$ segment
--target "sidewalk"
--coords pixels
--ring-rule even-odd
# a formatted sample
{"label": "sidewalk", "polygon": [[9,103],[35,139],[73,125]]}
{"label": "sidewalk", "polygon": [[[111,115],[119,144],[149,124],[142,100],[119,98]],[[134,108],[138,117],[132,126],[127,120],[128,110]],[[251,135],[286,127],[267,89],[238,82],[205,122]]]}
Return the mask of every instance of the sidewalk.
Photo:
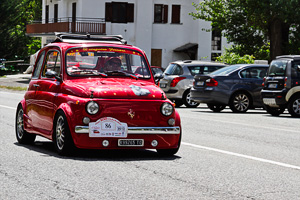
{"label": "sidewalk", "polygon": [[20,87],[28,88],[27,87],[31,78],[31,74],[17,74],[15,75],[7,75],[4,77],[0,77],[0,86]]}

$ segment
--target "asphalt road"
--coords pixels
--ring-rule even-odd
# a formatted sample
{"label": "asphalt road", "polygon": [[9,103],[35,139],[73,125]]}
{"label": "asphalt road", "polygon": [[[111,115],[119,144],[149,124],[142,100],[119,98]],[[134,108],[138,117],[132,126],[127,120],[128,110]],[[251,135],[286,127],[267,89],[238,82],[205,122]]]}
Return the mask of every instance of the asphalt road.
{"label": "asphalt road", "polygon": [[183,134],[182,145],[176,156],[165,158],[158,157],[155,151],[146,150],[112,151],[80,151],[71,157],[63,157],[56,154],[52,143],[38,136],[34,145],[19,145],[16,140],[14,131],[15,109],[23,94],[19,92],[0,91],[0,144],[0,199],[96,199],[256,199],[300,199],[300,142],[299,119],[290,118],[288,113],[276,118],[267,114],[262,110],[251,110],[245,114],[233,114],[228,108],[220,113],[213,113],[204,106],[195,109],[179,108],[182,120]]}

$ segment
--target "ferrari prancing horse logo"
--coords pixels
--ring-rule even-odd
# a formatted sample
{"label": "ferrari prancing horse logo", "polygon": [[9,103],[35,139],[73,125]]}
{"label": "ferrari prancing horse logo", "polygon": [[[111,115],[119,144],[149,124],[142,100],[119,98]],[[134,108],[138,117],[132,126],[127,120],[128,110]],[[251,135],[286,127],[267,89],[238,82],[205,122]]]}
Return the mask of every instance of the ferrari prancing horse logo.
{"label": "ferrari prancing horse logo", "polygon": [[132,109],[130,109],[128,113],[128,117],[129,115],[132,120],[135,115],[135,111],[134,113]]}

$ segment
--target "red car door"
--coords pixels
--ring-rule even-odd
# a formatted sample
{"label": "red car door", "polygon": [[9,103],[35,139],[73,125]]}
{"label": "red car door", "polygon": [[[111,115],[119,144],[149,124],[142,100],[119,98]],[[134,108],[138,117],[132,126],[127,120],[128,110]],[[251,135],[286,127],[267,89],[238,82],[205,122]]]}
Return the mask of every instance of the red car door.
{"label": "red car door", "polygon": [[50,134],[53,127],[54,104],[54,100],[56,95],[59,91],[60,86],[60,82],[54,78],[50,78],[46,77],[46,71],[55,71],[60,77],[61,65],[60,59],[60,54],[58,50],[49,50],[46,55],[46,58],[42,70],[40,78],[35,84],[36,90],[32,108],[33,115],[31,115],[32,122],[35,129],[44,134]]}

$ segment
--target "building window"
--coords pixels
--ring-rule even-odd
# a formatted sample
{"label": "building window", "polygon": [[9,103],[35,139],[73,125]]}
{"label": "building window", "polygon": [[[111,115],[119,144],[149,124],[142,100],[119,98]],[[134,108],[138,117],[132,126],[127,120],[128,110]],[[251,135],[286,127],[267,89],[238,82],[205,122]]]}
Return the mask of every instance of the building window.
{"label": "building window", "polygon": [[180,24],[180,12],[181,6],[179,5],[172,5],[172,19],[171,23],[176,24]]}
{"label": "building window", "polygon": [[57,23],[58,21],[58,4],[54,4],[54,23]]}
{"label": "building window", "polygon": [[155,4],[154,7],[154,23],[167,23],[168,21],[168,5],[159,4]]}
{"label": "building window", "polygon": [[125,2],[113,2],[109,3],[106,3],[105,18],[106,22],[119,23],[123,23],[134,22],[134,4],[132,4]]}
{"label": "building window", "polygon": [[45,23],[49,23],[49,5],[46,5],[45,10]]}
{"label": "building window", "polygon": [[221,50],[221,32],[218,28],[214,27],[212,27],[212,40],[211,47],[213,51],[216,51]]}

